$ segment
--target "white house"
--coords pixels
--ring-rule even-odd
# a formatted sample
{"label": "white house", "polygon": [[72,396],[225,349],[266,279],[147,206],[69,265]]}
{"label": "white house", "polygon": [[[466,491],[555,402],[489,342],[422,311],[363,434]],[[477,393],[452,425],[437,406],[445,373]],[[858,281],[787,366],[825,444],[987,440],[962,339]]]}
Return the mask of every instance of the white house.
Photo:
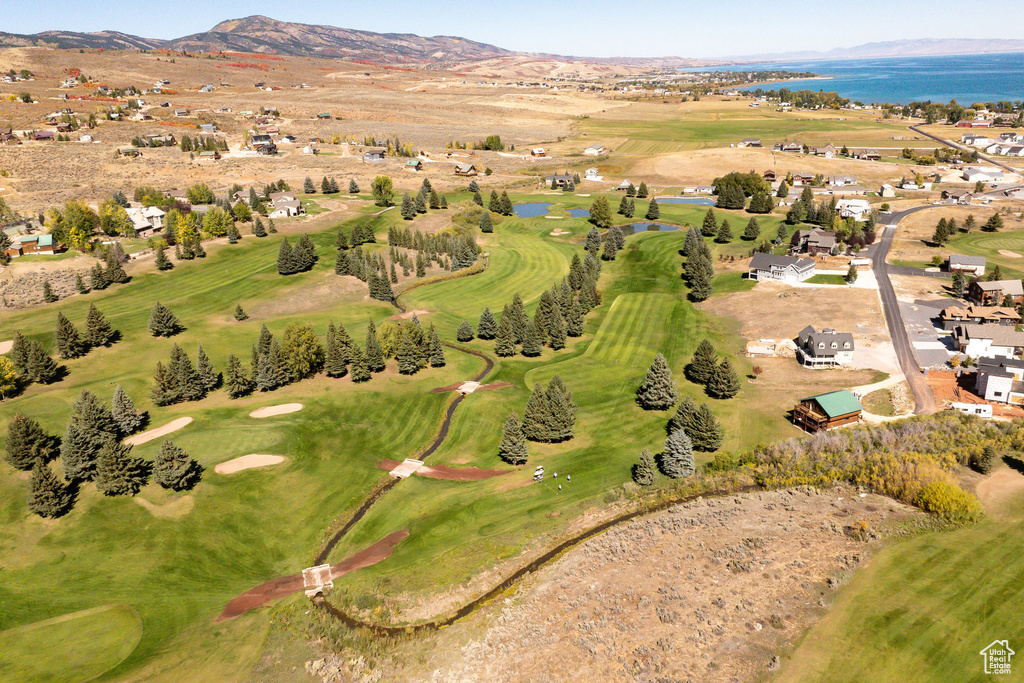
{"label": "white house", "polygon": [[1024,405],[1024,361],[1009,359],[1001,359],[997,361],[988,359],[981,359],[978,364],[977,374],[975,380],[975,392],[987,401]]}
{"label": "white house", "polygon": [[866,215],[870,214],[871,206],[867,200],[859,199],[839,199],[836,204],[836,208],[842,218],[853,218],[858,221],[862,221],[866,220]]}
{"label": "white house", "polygon": [[963,170],[962,177],[966,182],[990,182],[994,179],[994,175],[992,172],[975,167],[968,167]]}
{"label": "white house", "polygon": [[273,209],[268,216],[271,218],[283,218],[299,216],[305,213],[299,201],[295,199],[279,199],[273,202]]}
{"label": "white house", "polygon": [[986,259],[983,257],[953,254],[949,258],[949,271],[952,272],[960,271],[970,275],[980,277],[985,274],[986,266]]}
{"label": "white house", "polygon": [[795,282],[806,280],[814,275],[815,269],[815,263],[813,259],[790,256],[782,256],[757,252],[753,256],[748,267],[748,278],[760,281],[765,280],[773,280]]}
{"label": "white house", "polygon": [[1024,332],[1017,332],[1010,326],[994,324],[977,325],[973,324],[966,324],[955,327],[953,337],[960,353],[973,358],[1013,358],[1021,354],[1024,349]]}
{"label": "white house", "polygon": [[126,210],[129,218],[132,222],[137,237],[150,237],[162,228],[165,212],[159,208],[154,206],[148,207],[131,207]]}
{"label": "white house", "polygon": [[602,154],[606,151],[602,145],[598,144],[594,144],[584,150],[584,155],[593,156],[598,156]]}
{"label": "white house", "polygon": [[815,368],[822,367],[845,366],[852,364],[853,360],[854,342],[852,334],[847,332],[843,333],[827,328],[820,331],[809,325],[801,331],[797,339],[797,356],[803,366]]}
{"label": "white house", "polygon": [[880,189],[879,196],[883,198],[895,198],[895,190],[893,186],[889,184],[883,184]]}
{"label": "white house", "polygon": [[592,181],[601,181],[602,177],[599,173],[598,168],[589,168],[585,170],[584,179]]}

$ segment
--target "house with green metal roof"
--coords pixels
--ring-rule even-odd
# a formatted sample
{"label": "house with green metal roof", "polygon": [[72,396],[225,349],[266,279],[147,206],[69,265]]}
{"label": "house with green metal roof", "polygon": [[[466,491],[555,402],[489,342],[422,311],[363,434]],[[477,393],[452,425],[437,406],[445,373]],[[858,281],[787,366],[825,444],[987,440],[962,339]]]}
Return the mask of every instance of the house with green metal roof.
{"label": "house with green metal roof", "polygon": [[795,425],[809,432],[825,431],[860,422],[863,406],[852,392],[844,389],[802,399],[793,410],[793,421]]}

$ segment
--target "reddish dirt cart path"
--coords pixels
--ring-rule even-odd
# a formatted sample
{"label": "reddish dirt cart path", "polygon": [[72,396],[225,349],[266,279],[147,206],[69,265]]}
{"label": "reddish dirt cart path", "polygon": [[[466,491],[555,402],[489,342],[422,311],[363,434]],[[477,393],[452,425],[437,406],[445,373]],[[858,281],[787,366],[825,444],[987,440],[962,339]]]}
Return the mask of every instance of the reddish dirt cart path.
{"label": "reddish dirt cart path", "polygon": [[[430,478],[454,481],[478,481],[508,474],[516,470],[492,470],[473,467],[461,468],[454,468],[440,465],[432,466],[425,465],[416,470],[415,476],[422,476]],[[378,468],[390,471],[402,463],[392,460],[385,460],[377,463]]]}
{"label": "reddish dirt cart path", "polygon": [[[230,601],[216,621],[220,621],[233,618],[275,599],[287,596],[305,589],[302,573],[271,580],[245,592]],[[404,529],[392,533],[383,539],[331,566],[332,580],[364,567],[371,566],[388,558],[396,545],[409,536],[409,529]]]}

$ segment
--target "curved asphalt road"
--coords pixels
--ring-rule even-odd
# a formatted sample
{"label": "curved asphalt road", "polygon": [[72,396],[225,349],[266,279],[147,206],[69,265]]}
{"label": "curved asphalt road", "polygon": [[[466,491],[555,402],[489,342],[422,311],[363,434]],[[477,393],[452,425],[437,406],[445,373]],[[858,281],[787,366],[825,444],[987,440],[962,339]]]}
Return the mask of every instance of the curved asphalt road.
{"label": "curved asphalt road", "polygon": [[869,254],[873,261],[873,268],[878,284],[887,326],[901,367],[915,399],[915,414],[931,414],[938,410],[937,402],[914,355],[909,337],[889,275],[894,274],[923,275],[941,275],[914,268],[895,266],[886,263],[886,258],[899,222],[909,214],[934,207],[929,205],[891,213],[888,217],[888,222],[882,234],[880,241],[869,249]]}

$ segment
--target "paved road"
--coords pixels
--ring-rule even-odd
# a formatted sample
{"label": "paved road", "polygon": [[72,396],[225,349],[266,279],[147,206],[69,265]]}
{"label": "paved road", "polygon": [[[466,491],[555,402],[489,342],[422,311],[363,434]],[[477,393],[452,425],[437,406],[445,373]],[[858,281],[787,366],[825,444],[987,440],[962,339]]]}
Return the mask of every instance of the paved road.
{"label": "paved road", "polygon": [[933,207],[929,206],[911,208],[890,214],[880,240],[868,251],[873,260],[873,268],[878,284],[887,326],[901,367],[915,399],[915,414],[931,414],[939,409],[933,393],[926,381],[921,369],[914,355],[911,343],[889,275],[900,274],[899,267],[887,264],[886,259],[899,221],[906,216],[917,211]]}
{"label": "paved road", "polygon": [[[954,143],[922,130],[917,125],[912,125],[908,127],[915,132],[938,142],[944,145],[962,151],[973,152],[977,149]],[[1018,174],[1022,171],[985,155],[979,154],[978,159],[1000,168],[1010,173]]]}

